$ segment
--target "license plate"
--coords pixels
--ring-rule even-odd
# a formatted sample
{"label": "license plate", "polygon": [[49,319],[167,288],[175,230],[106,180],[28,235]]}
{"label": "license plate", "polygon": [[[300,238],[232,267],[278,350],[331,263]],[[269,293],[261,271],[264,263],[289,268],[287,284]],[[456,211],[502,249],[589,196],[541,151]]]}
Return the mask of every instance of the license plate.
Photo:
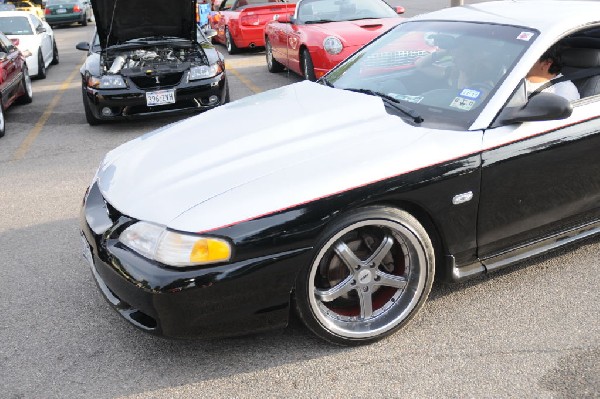
{"label": "license plate", "polygon": [[155,106],[175,103],[175,90],[160,90],[162,91],[148,92],[146,94],[147,106]]}
{"label": "license plate", "polygon": [[94,267],[93,258],[90,246],[88,242],[83,233],[82,231],[80,237],[81,238],[83,247],[83,256],[87,261],[92,268]]}
{"label": "license plate", "polygon": [[67,12],[67,10],[65,9],[60,8],[62,9],[57,9],[56,12],[58,14],[63,14]]}

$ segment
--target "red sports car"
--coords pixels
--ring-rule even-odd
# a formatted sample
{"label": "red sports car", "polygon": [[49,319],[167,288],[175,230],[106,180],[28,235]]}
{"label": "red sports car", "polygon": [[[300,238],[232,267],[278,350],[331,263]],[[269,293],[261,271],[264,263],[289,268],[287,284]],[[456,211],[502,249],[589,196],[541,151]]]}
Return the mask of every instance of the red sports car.
{"label": "red sports car", "polygon": [[295,1],[290,2],[281,0],[223,0],[220,4],[217,12],[209,17],[210,26],[217,31],[217,35],[212,40],[218,42],[225,44],[229,54],[233,54],[237,52],[242,48],[247,48],[260,47],[264,46],[264,27],[267,22],[272,21],[275,17],[284,15],[293,14],[296,6]]}
{"label": "red sports car", "polygon": [[403,7],[392,8],[382,0],[300,0],[293,15],[279,15],[277,19],[266,24],[264,33],[268,71],[279,72],[286,68],[295,72],[310,80],[314,80],[322,76],[335,66],[369,41],[400,23],[402,19],[397,15],[405,12]]}
{"label": "red sports car", "polygon": [[24,54],[17,48],[15,44],[2,33],[0,33],[0,90],[1,94],[0,101],[0,137],[4,136],[5,132],[5,118],[4,111],[11,105],[16,102],[23,103],[30,103],[32,100],[32,87],[25,59],[28,54]]}

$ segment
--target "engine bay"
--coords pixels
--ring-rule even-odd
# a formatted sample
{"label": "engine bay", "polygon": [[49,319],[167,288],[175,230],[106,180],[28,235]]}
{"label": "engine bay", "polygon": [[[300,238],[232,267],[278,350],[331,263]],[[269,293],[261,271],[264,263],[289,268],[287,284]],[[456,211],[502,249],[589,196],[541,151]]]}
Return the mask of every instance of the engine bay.
{"label": "engine bay", "polygon": [[208,65],[208,60],[203,50],[198,45],[188,46],[182,46],[163,45],[159,46],[148,46],[132,49],[113,50],[105,54],[102,64],[103,74],[120,74],[124,76],[146,76],[165,73],[182,72],[190,68],[191,65]]}

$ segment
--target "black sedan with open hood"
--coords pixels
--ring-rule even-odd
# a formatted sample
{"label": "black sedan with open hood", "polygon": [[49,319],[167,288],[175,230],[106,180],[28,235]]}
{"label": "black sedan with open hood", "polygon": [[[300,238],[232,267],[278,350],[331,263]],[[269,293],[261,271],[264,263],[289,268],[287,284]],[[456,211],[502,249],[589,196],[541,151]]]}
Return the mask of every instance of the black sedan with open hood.
{"label": "black sedan with open hood", "polygon": [[166,2],[158,0],[92,0],[97,29],[91,42],[78,43],[77,49],[88,51],[88,56],[81,70],[83,101],[86,119],[91,126],[105,121],[145,115],[186,111],[201,111],[216,107],[229,101],[229,93],[223,56],[210,44],[209,37],[197,27],[195,20],[196,10],[196,0],[177,0]]}

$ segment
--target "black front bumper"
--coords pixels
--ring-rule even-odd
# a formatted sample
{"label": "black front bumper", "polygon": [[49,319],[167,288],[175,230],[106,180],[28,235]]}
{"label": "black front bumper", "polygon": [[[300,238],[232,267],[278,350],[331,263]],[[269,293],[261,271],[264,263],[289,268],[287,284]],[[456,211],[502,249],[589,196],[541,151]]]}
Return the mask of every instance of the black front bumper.
{"label": "black front bumper", "polygon": [[192,338],[241,335],[286,326],[289,318],[290,297],[297,271],[310,260],[311,250],[305,249],[209,267],[180,269],[170,268],[140,256],[119,242],[118,235],[135,220],[120,214],[104,201],[96,184],[90,187],[81,211],[80,220],[84,244],[89,250],[92,272],[103,295],[122,316],[137,327],[150,333],[175,338]]}
{"label": "black front bumper", "polygon": [[[83,81],[83,101],[87,102],[89,109],[96,119],[108,121],[113,120],[127,119],[152,115],[205,111],[214,108],[227,102],[229,90],[225,72],[212,78],[195,81],[186,81],[186,73],[184,73],[181,82],[175,86],[163,87],[158,87],[143,89],[136,86],[132,82],[128,82],[128,87],[124,89],[98,89],[85,86],[85,77]],[[175,89],[175,103],[157,106],[146,106],[146,93],[166,89]],[[216,96],[219,100],[213,103],[208,100],[212,96]],[[108,114],[102,112],[106,108],[112,112]]]}

